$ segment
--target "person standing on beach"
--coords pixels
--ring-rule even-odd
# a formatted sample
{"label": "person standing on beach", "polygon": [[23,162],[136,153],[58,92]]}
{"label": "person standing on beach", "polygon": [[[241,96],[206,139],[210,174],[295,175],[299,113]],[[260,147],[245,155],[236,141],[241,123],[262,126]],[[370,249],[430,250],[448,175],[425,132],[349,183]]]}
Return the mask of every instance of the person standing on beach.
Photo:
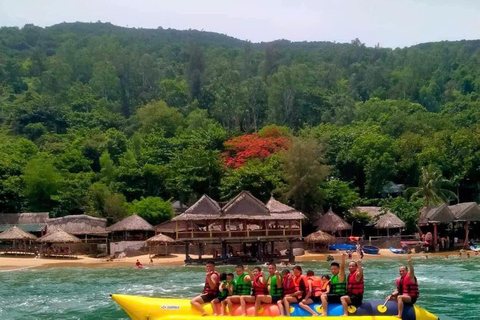
{"label": "person standing on beach", "polygon": [[204,288],[202,294],[192,299],[190,302],[193,308],[201,313],[202,316],[206,315],[206,312],[203,307],[203,304],[208,303],[217,298],[220,281],[220,277],[217,271],[215,271],[215,265],[213,261],[208,261],[206,264],[206,276]]}
{"label": "person standing on beach", "polygon": [[408,267],[403,265],[399,267],[399,273],[400,277],[396,281],[397,288],[391,295],[386,298],[389,300],[393,300],[398,302],[398,312],[397,317],[401,319],[403,314],[404,304],[406,303],[410,304],[414,304],[417,300],[419,296],[418,282],[415,276],[413,264],[410,256],[408,256]]}
{"label": "person standing on beach", "polygon": [[345,267],[345,263],[346,253],[342,253],[342,257],[341,264],[337,262],[332,262],[330,268],[332,275],[330,282],[330,293],[326,294],[326,293],[322,294],[321,299],[323,310],[322,316],[327,316],[328,308],[328,303],[341,303],[341,297],[346,295],[347,291],[346,290]]}
{"label": "person standing on beach", "polygon": [[343,308],[344,312],[344,316],[348,316],[348,306],[352,304],[357,305],[362,304],[364,289],[363,268],[360,260],[356,261],[358,262],[353,261],[349,262],[348,267],[350,272],[348,276],[347,283],[347,295],[341,297],[341,301]]}

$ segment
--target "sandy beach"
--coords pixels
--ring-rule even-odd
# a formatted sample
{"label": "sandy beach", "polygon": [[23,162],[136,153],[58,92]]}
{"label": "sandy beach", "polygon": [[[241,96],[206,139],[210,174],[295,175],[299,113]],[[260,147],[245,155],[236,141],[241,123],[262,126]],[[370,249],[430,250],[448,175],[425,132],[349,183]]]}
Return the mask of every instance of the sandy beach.
{"label": "sandy beach", "polygon": [[[93,258],[86,256],[79,256],[78,259],[50,259],[46,258],[38,259],[34,259],[33,257],[9,256],[0,255],[0,272],[19,270],[29,268],[77,267],[99,268],[118,267],[133,267],[138,259],[145,266],[149,265],[149,256],[145,255],[134,257],[128,257],[120,259],[116,259],[109,261],[105,258]],[[339,252],[314,253],[306,251],[305,255],[296,257],[296,262],[313,261],[326,261],[328,255],[332,255],[337,260],[341,257]],[[167,257],[154,258],[153,266],[179,266],[184,265],[184,255],[175,255],[173,254]],[[364,255],[364,260],[381,259],[406,259],[406,255],[400,255],[394,254],[387,249],[381,249],[379,255]],[[425,258],[426,254],[430,258],[436,257],[457,256],[458,252],[449,251],[451,252],[429,253],[428,254],[422,253],[412,254],[413,257]],[[467,251],[462,253],[463,257],[466,258],[466,253],[469,252],[471,257],[474,257],[474,253]],[[359,258],[355,252],[353,259]],[[191,258],[197,258],[194,254]]]}

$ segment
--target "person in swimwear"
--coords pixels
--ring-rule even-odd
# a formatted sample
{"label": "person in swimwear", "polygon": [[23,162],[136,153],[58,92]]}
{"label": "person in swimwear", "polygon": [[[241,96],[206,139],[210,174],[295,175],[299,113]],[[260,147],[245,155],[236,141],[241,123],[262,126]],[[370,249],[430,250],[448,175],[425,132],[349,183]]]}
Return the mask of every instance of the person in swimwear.
{"label": "person in swimwear", "polygon": [[215,271],[215,265],[213,261],[208,261],[206,264],[206,275],[204,287],[202,294],[194,298],[190,302],[192,307],[196,310],[200,312],[202,316],[206,315],[206,312],[203,307],[203,304],[208,303],[217,298],[219,287],[220,281],[220,277],[217,271]]}
{"label": "person in swimwear", "polygon": [[415,276],[413,264],[411,260],[411,256],[409,256],[407,261],[408,267],[403,265],[399,267],[399,273],[400,277],[396,281],[397,289],[386,299],[396,301],[398,302],[398,312],[397,317],[401,319],[403,314],[404,304],[414,304],[417,300],[419,296],[418,282]]}

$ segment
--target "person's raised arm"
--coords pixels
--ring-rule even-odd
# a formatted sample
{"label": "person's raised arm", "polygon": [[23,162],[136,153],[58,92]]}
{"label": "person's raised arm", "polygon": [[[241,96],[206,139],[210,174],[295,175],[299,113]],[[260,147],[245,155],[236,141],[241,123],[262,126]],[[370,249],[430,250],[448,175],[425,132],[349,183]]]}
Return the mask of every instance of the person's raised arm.
{"label": "person's raised arm", "polygon": [[280,270],[276,270],[275,275],[276,276],[277,288],[282,288],[282,277],[279,271]]}
{"label": "person's raised arm", "polygon": [[246,265],[244,270],[248,275],[247,274],[244,278],[244,282],[247,283],[252,282],[254,279],[252,271],[250,271],[248,265]]}
{"label": "person's raised arm", "polygon": [[409,268],[409,278],[413,281],[415,277],[414,271],[414,267],[413,265],[411,256],[408,256],[408,260],[407,261]]}
{"label": "person's raised arm", "polygon": [[363,276],[363,271],[362,260],[360,259],[358,260],[357,261],[357,267],[359,271],[358,272],[356,276],[356,280],[359,281]]}
{"label": "person's raised arm", "polygon": [[339,277],[339,281],[342,282],[345,280],[345,261],[347,254],[344,252],[343,252],[340,266]]}

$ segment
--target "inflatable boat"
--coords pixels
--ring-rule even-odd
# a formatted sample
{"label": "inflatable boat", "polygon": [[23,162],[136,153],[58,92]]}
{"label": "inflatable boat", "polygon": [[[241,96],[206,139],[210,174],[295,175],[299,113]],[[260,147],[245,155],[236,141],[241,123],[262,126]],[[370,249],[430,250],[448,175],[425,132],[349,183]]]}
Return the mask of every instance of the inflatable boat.
{"label": "inflatable boat", "polygon": [[352,251],[356,250],[356,246],[355,245],[347,244],[334,244],[329,246],[329,250],[335,251],[336,250],[343,251],[352,250]]}
{"label": "inflatable boat", "polygon": [[[199,312],[191,308],[190,301],[186,299],[162,298],[155,298],[126,295],[119,295],[115,294],[110,296],[122,307],[132,320],[191,320],[212,319],[223,320],[232,319],[231,316],[201,316]],[[364,301],[361,305],[349,307],[349,318],[343,317],[343,307],[339,304],[330,304],[328,310],[328,320],[335,320],[347,319],[354,320],[399,320],[395,316],[397,313],[397,302],[390,301],[385,305],[383,300],[374,300],[370,301]],[[439,318],[422,308],[415,305],[405,305],[402,320],[439,320]],[[248,319],[259,320],[264,319],[266,320],[278,316],[278,309],[276,304],[267,304],[262,306],[258,317],[248,317]],[[292,304],[290,309],[291,319],[297,320],[312,316],[302,309],[296,304]],[[241,316],[241,311],[240,306],[235,305],[232,314],[236,316]],[[323,312],[321,304],[312,304],[312,309],[319,313]],[[254,315],[254,306],[247,303],[247,315]],[[210,303],[203,306],[208,314],[211,315],[212,311]]]}

